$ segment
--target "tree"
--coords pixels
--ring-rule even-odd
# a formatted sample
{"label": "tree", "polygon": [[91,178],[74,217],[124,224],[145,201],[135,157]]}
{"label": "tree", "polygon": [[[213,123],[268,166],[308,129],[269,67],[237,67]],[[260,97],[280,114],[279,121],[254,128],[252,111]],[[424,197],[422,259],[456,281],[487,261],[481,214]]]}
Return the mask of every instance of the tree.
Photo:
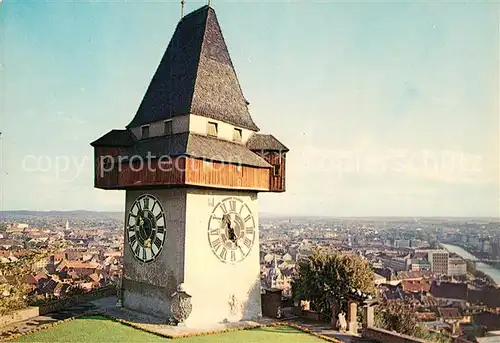
{"label": "tree", "polygon": [[0,263],[0,316],[8,312],[26,307],[28,303],[29,286],[25,281],[26,276],[33,273],[38,262],[45,259],[56,251],[62,248],[62,245],[55,244],[52,249],[44,251],[34,250],[29,251],[28,253],[18,257],[15,261],[3,263]]}
{"label": "tree", "polygon": [[467,273],[471,275],[476,278],[482,279],[484,280],[486,284],[496,286],[496,283],[491,276],[488,275],[483,272],[476,269],[474,262],[470,261],[466,261],[467,269]]}
{"label": "tree", "polygon": [[348,310],[346,296],[352,289],[358,289],[362,292],[368,294],[375,294],[375,289],[373,279],[373,272],[368,263],[356,255],[349,255],[337,253],[331,254],[327,254],[316,250],[313,254],[303,261],[299,262],[297,275],[292,282],[292,292],[295,299],[300,300],[309,300],[313,309],[319,312],[324,319],[330,320],[332,315],[332,306],[335,305],[337,309],[344,311]]}
{"label": "tree", "polygon": [[451,343],[451,338],[439,333],[431,333],[417,321],[419,319],[415,316],[414,311],[409,304],[401,300],[394,301],[383,301],[377,308],[375,318],[376,326],[391,331],[395,331],[402,334],[414,337],[425,339],[425,340],[440,343]]}

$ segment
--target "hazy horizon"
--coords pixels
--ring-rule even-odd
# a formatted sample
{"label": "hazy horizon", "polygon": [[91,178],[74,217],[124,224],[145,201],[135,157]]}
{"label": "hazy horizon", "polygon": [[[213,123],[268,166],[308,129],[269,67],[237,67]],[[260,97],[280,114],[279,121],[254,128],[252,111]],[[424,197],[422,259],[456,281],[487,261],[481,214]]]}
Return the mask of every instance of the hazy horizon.
{"label": "hazy horizon", "polygon": [[[466,217],[460,216],[396,216],[386,215],[364,216],[342,216],[320,215],[294,214],[280,214],[265,212],[258,212],[261,217],[291,218],[321,218],[344,219],[348,219],[352,218],[355,219],[388,218],[421,219],[491,219],[500,220],[500,217],[487,216],[483,217],[479,216]],[[126,211],[105,211],[77,209],[78,210],[43,210],[39,211],[33,210],[6,210],[0,211],[0,214],[11,212],[19,212],[42,213],[70,213],[85,212],[105,214],[124,214]]]}
{"label": "hazy horizon", "polygon": [[[260,194],[259,206],[262,211],[282,215],[349,217],[500,217],[499,119],[499,8],[497,3],[432,3],[428,2],[356,3],[334,2],[235,2],[218,0],[213,3],[244,94],[250,103],[250,114],[263,133],[272,133],[290,149],[287,159],[287,192],[280,194]],[[81,208],[86,210],[123,211],[126,192],[93,189],[93,149],[88,144],[113,128],[124,128],[133,117],[179,20],[179,2],[66,2],[17,2],[7,0],[0,4],[1,52],[0,132],[1,162],[0,210],[27,208],[36,210]],[[187,1],[186,13],[207,3]]]}

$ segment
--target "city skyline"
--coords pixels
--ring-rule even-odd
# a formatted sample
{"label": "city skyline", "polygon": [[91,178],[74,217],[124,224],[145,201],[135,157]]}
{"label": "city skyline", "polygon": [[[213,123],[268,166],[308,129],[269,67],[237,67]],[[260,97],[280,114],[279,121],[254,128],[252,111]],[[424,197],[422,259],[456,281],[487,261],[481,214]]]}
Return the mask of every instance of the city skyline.
{"label": "city skyline", "polygon": [[[244,93],[250,102],[250,112],[265,134],[272,129],[291,150],[287,163],[287,193],[278,195],[261,195],[261,211],[277,214],[322,215],[340,217],[363,216],[499,216],[498,141],[498,4],[451,4],[407,3],[388,4],[302,3],[237,3],[217,1],[214,5]],[[14,3],[5,1],[0,14],[2,29],[2,165],[1,210],[78,210],[123,211],[125,192],[105,192],[93,188],[93,153],[88,143],[111,127],[122,128],[131,120],[179,19],[179,3]],[[186,13],[204,4],[187,2]]]}

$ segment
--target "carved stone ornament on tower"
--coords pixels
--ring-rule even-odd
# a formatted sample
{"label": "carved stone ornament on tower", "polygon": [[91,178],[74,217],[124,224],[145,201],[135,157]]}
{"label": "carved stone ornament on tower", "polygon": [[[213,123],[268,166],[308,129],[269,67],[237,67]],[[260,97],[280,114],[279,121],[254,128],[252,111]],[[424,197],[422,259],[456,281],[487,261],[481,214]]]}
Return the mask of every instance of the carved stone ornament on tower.
{"label": "carved stone ornament on tower", "polygon": [[234,294],[232,295],[231,296],[229,302],[230,310],[230,314],[234,316],[235,315],[238,313],[238,305],[239,305],[237,300]]}
{"label": "carved stone ornament on tower", "polygon": [[185,292],[184,284],[179,284],[177,288],[177,292],[172,294],[171,311],[173,317],[179,324],[183,324],[186,319],[188,318],[192,311],[191,296]]}

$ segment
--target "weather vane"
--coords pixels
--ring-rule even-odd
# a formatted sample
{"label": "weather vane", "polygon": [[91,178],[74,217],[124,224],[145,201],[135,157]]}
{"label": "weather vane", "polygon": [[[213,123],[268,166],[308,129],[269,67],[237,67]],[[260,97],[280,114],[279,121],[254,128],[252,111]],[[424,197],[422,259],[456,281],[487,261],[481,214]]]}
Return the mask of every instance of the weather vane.
{"label": "weather vane", "polygon": [[185,0],[181,0],[181,19],[183,18],[184,12]]}

